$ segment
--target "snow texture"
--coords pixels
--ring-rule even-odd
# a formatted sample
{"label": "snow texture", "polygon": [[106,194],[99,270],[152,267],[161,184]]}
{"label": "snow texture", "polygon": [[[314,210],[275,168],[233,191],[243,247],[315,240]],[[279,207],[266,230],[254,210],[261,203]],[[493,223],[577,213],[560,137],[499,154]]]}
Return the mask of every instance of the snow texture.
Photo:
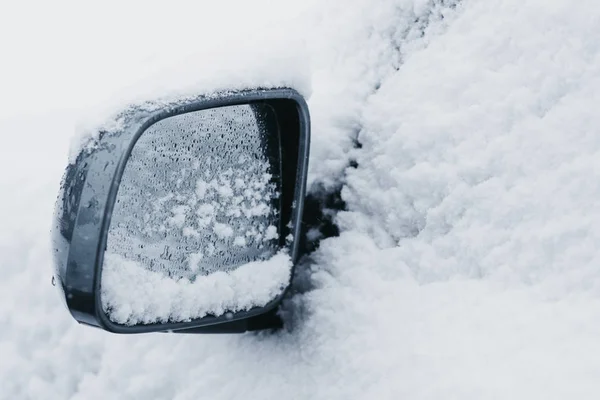
{"label": "snow texture", "polygon": [[210,315],[219,316],[229,312],[246,311],[254,307],[262,307],[280,295],[289,283],[291,268],[291,261],[288,255],[284,253],[277,254],[265,261],[256,261],[241,265],[232,271],[219,271],[199,277],[192,281],[185,278],[174,279],[158,272],[152,271],[139,263],[125,258],[117,254],[112,253],[105,256],[102,279],[102,298],[103,306],[112,320],[120,324],[133,325],[141,323],[174,322],[182,322]]}
{"label": "snow texture", "polygon": [[[69,2],[9,3],[0,15],[1,73],[0,146],[1,228],[0,233],[0,399],[280,399],[597,399],[600,395],[600,118],[600,6],[593,0],[464,0],[459,4],[429,0],[360,0],[309,2],[170,2],[169,6],[135,2]],[[341,236],[326,239],[298,270],[293,295],[284,305],[285,329],[277,333],[212,336],[161,334],[118,336],[75,324],[50,283],[52,269],[48,234],[55,197],[66,162],[75,113],[98,114],[100,121],[124,103],[185,89],[211,88],[271,81],[273,85],[288,83],[305,89],[313,119],[310,175],[311,191],[341,187],[347,210],[336,215]],[[110,97],[131,81],[150,81],[125,91],[131,95]]]}

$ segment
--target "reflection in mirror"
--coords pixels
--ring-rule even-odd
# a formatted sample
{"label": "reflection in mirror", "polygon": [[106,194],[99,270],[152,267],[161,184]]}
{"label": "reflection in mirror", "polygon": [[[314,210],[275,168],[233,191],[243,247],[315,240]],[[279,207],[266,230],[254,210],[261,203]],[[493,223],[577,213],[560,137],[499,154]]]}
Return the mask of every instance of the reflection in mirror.
{"label": "reflection in mirror", "polygon": [[209,315],[216,316],[263,306],[280,295],[289,282],[292,263],[286,253],[280,250],[280,200],[281,178],[278,136],[268,132],[263,122],[271,111],[267,106],[238,105],[181,114],[159,121],[144,132],[133,149],[119,186],[108,234],[101,281],[101,298],[104,311],[113,322],[129,325],[163,322],[182,322]]}

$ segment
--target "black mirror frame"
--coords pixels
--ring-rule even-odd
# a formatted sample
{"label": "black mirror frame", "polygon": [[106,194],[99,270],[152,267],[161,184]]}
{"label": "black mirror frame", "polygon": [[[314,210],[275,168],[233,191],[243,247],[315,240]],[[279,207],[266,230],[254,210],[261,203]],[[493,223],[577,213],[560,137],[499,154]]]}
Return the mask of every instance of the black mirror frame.
{"label": "black mirror frame", "polygon": [[113,323],[103,312],[100,297],[100,288],[102,264],[110,220],[120,181],[130,154],[138,138],[152,125],[166,118],[185,113],[226,106],[249,104],[266,104],[272,107],[276,115],[281,142],[283,215],[292,236],[289,251],[294,267],[299,257],[301,234],[301,222],[306,186],[310,139],[310,118],[307,104],[301,95],[293,89],[279,88],[218,93],[214,95],[183,99],[173,103],[146,103],[129,107],[116,118],[117,124],[115,128],[99,132],[98,138],[78,155],[76,162],[67,168],[57,203],[53,233],[55,260],[59,284],[63,290],[69,311],[78,322],[116,333],[140,333],[160,331],[179,331],[183,333],[231,333],[277,326],[276,310],[286,291],[263,307],[221,316],[208,316],[188,322],[167,323],[127,326]]}

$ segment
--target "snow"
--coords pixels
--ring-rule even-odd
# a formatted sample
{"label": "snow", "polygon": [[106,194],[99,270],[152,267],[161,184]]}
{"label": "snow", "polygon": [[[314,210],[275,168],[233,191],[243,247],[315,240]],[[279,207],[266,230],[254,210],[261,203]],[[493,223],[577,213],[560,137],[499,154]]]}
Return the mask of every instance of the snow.
{"label": "snow", "polygon": [[[600,197],[600,116],[596,111],[600,93],[600,7],[592,0],[465,0],[457,7],[436,8],[428,0],[352,1],[339,2],[300,2],[174,3],[169,7],[151,7],[137,3],[40,3],[35,7],[13,3],[0,16],[1,72],[0,149],[1,185],[0,285],[0,398],[13,399],[228,399],[232,398],[353,399],[597,399],[600,393],[600,302],[599,281]],[[298,269],[292,296],[284,304],[285,329],[278,333],[211,336],[158,334],[117,336],[75,324],[50,283],[52,270],[48,234],[54,201],[79,108],[101,119],[130,99],[158,92],[163,82],[157,78],[144,90],[120,88],[159,74],[166,68],[165,91],[226,86],[218,71],[225,59],[237,59],[222,74],[237,81],[248,62],[253,68],[246,81],[294,82],[307,95],[313,123],[309,182],[313,191],[341,186],[347,210],[336,215],[341,236],[327,239]],[[181,79],[172,78],[181,67]]]}
{"label": "snow", "polygon": [[[185,278],[174,279],[159,272],[149,270],[142,264],[113,253],[106,253],[103,267],[101,300],[103,308],[111,320],[119,324],[132,325],[142,323],[173,322],[183,322],[209,315],[219,316],[229,312],[246,311],[254,307],[262,307],[280,295],[289,283],[291,270],[291,260],[287,254],[280,253],[264,261],[256,261],[244,264],[231,271],[219,271],[199,277],[192,281]],[[197,262],[201,260],[196,253],[191,257]]]}

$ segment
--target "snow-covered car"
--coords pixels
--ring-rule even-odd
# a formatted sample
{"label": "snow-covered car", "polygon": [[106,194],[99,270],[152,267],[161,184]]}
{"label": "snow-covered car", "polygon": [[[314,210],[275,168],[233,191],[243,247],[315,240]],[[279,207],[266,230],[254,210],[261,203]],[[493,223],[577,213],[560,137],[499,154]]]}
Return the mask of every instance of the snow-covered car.
{"label": "snow-covered car", "polygon": [[[596,399],[600,397],[600,131],[600,8],[597,0],[506,0],[184,1],[121,1],[84,2],[57,0],[49,2],[3,2],[0,12],[0,272],[0,399],[21,399],[301,399]],[[162,98],[163,105],[208,93],[223,93],[229,90],[292,88],[304,98],[310,111],[311,138],[304,207],[306,247],[278,309],[283,328],[228,335],[139,334],[119,335],[77,324],[56,294],[50,233],[56,196],[66,165],[77,164],[77,154],[127,107]],[[166,232],[184,221],[189,210],[165,194]],[[194,208],[198,225],[213,215],[211,204]],[[220,226],[212,233],[243,243],[232,227]],[[199,255],[180,261],[181,268],[207,268]],[[217,196],[207,180],[197,192]],[[184,238],[201,231],[193,226]]]}

